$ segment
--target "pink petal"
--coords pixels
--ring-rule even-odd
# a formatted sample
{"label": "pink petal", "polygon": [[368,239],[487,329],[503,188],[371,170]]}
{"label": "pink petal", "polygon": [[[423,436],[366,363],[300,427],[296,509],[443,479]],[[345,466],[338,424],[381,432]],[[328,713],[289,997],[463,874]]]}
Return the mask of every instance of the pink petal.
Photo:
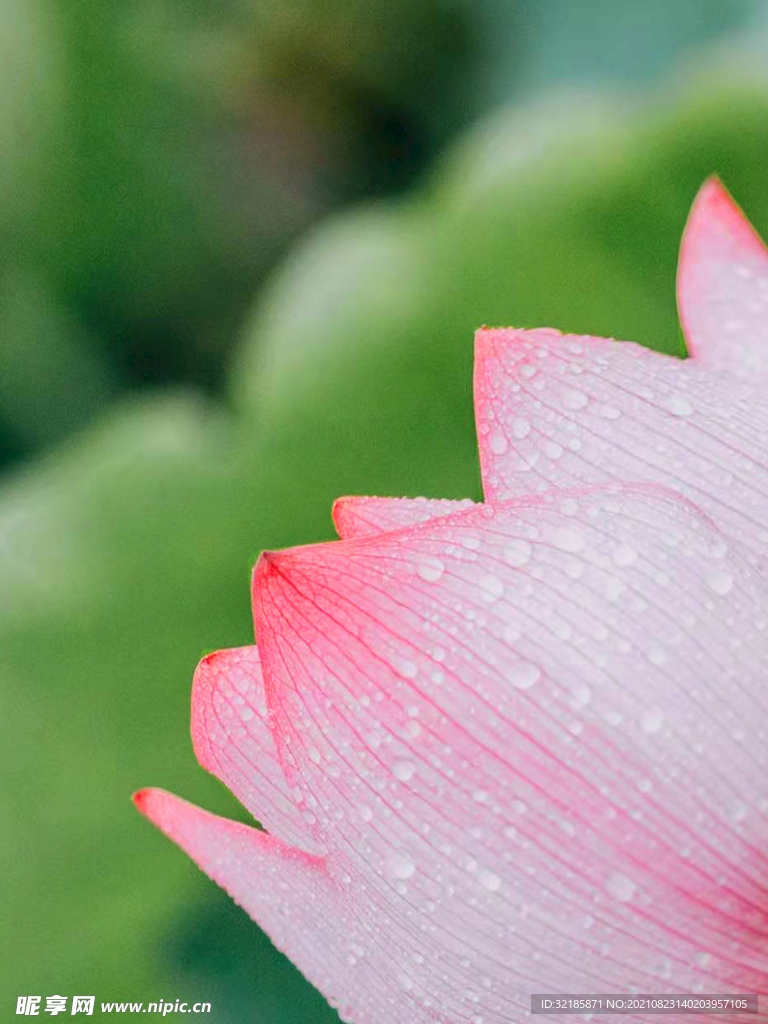
{"label": "pink petal", "polygon": [[500,329],[478,331],[476,346],[475,399],[483,483],[487,500],[503,500],[517,495],[616,480],[656,481],[678,489],[714,518],[722,528],[764,551],[768,549],[768,397],[764,389],[700,367],[693,360],[681,361],[633,345],[599,338],[565,335],[549,330],[523,331]]}
{"label": "pink petal", "polygon": [[349,962],[337,956],[328,956],[328,950],[338,945],[338,931],[345,926],[344,911],[322,860],[295,849],[262,831],[213,815],[163,790],[147,789],[135,794],[134,801],[139,811],[176,843],[253,918],[265,928],[278,948],[287,951],[301,962],[309,978],[326,990],[342,994],[353,982],[353,970]]}
{"label": "pink petal", "polygon": [[338,1010],[342,1019],[357,1024],[391,1024],[392,1020],[416,1024],[454,1024],[437,1008],[418,1008],[413,1016],[409,1015],[411,975],[420,972],[418,963],[407,963],[401,954],[382,945],[389,928],[395,928],[388,909],[338,867],[333,878],[323,858],[307,855],[256,829],[213,815],[161,789],[145,789],[133,796],[138,810],[187,853],[216,882],[268,933],[277,948],[285,952]]}
{"label": "pink petal", "polygon": [[347,990],[355,1022],[522,1020],[531,992],[656,990],[768,991],[768,746],[765,742],[768,584],[692,505],[655,486],[573,492],[494,508],[482,506],[383,535],[262,556],[254,575],[254,608],[275,735],[293,787],[313,809],[329,850],[327,867],[370,923],[361,959],[399,975],[388,1002],[374,1007],[362,983]]}
{"label": "pink petal", "polygon": [[333,518],[336,529],[341,539],[352,539],[413,525],[472,506],[473,502],[468,499],[461,501],[419,498],[411,499],[401,498],[348,496],[337,499],[333,507]]}
{"label": "pink petal", "polygon": [[303,821],[290,794],[269,727],[260,661],[257,646],[251,646],[220,651],[202,658],[195,673],[192,696],[192,733],[194,748],[200,764],[226,785],[252,814],[271,833],[310,852],[322,852]]}
{"label": "pink petal", "polygon": [[678,307],[689,352],[701,365],[745,377],[768,374],[768,250],[747,219],[718,179],[713,177],[704,184],[695,201],[683,237],[678,275]]}

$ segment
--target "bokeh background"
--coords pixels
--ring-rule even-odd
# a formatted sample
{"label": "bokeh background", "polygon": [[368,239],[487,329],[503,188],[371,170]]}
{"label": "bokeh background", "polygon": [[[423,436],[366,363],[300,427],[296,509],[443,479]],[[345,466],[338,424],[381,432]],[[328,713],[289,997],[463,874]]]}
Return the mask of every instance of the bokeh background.
{"label": "bokeh background", "polygon": [[331,537],[330,502],[342,492],[479,496],[471,401],[472,331],[482,323],[553,326],[638,340],[667,352],[682,353],[673,295],[677,248],[689,204],[704,177],[717,170],[761,229],[768,232],[768,6],[760,0],[423,0],[0,0],[0,719],[2,726],[3,1019],[11,1019],[17,995],[94,994],[98,1000],[208,1000],[213,1024],[326,1024],[338,1018],[238,908],[133,811],[128,796],[144,784],[162,785],[221,813],[246,818],[229,794],[194,762],[188,731],[190,675],[204,650],[250,642],[249,569],[258,550]]}

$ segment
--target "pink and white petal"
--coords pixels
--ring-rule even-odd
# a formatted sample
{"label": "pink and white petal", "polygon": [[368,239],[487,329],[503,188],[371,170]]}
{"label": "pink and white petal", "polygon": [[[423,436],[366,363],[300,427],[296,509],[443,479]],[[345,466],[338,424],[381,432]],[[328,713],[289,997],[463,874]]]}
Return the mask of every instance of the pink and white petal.
{"label": "pink and white petal", "polygon": [[263,555],[254,575],[254,609],[277,740],[293,783],[314,806],[328,846],[328,867],[377,908],[365,955],[386,962],[394,948],[413,975],[408,991],[418,1006],[439,1005],[449,1021],[522,1020],[532,991],[768,991],[768,696],[764,687],[768,648],[768,584],[694,506],[662,488],[644,486],[581,491],[495,507],[481,506],[390,534]]}
{"label": "pink and white petal", "polygon": [[165,791],[149,788],[134,795],[135,806],[235,900],[338,1010],[342,1019],[357,1024],[375,1024],[395,1020],[418,1024],[453,1024],[436,1011],[415,1007],[407,989],[408,976],[399,964],[397,951],[390,949],[387,958],[371,956],[370,932],[374,929],[373,908],[360,893],[348,891],[345,882],[332,879],[322,858],[308,855],[259,830],[213,815]]}
{"label": "pink and white petal", "polygon": [[689,352],[701,365],[745,378],[768,375],[768,249],[720,181],[714,177],[705,183],[694,202],[682,240],[678,274],[678,303],[680,318]]}
{"label": "pink and white petal", "polygon": [[469,499],[459,500],[416,498],[415,499],[359,496],[346,496],[336,500],[333,507],[333,519],[337,532],[342,539],[351,539],[368,536],[413,525],[471,507],[474,503]]}
{"label": "pink and white petal", "polygon": [[629,343],[541,330],[479,330],[476,343],[475,400],[485,500],[496,501],[535,492],[621,480],[655,481],[679,490],[712,516],[724,530],[768,552],[768,393],[765,389],[701,367],[692,360],[680,361]]}
{"label": "pink and white petal", "polygon": [[227,786],[257,820],[271,833],[311,853],[322,853],[322,848],[311,834],[289,790],[269,726],[262,673],[258,650],[256,645],[219,651],[203,658],[196,669],[192,692],[192,734],[194,749],[200,764]]}

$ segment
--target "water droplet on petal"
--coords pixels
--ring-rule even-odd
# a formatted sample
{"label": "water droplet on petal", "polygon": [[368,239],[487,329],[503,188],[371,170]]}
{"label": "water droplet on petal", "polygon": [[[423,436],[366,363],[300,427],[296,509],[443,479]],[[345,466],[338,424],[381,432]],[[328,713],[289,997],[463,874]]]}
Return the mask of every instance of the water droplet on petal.
{"label": "water droplet on petal", "polygon": [[583,409],[588,403],[588,397],[583,392],[573,389],[565,392],[563,396],[563,403],[568,409],[575,410]]}
{"label": "water droplet on petal", "polygon": [[626,544],[620,544],[615,550],[613,554],[613,562],[619,567],[629,567],[637,561],[638,555],[634,548]]}
{"label": "water droplet on petal", "polygon": [[642,713],[640,720],[640,726],[643,732],[650,734],[654,734],[659,732],[663,726],[664,718],[663,712],[657,708],[651,708]]}
{"label": "water droplet on petal", "polygon": [[725,596],[733,589],[733,579],[726,571],[713,571],[708,574],[707,583],[710,589],[719,596]]}
{"label": "water droplet on petal", "polygon": [[522,631],[517,623],[510,623],[505,626],[503,634],[504,640],[511,644],[514,644],[519,641],[522,635]]}
{"label": "water droplet on petal", "polygon": [[500,578],[492,574],[487,574],[481,578],[480,583],[483,599],[488,603],[492,603],[499,599],[504,593],[504,584]]}
{"label": "water droplet on petal", "polygon": [[583,535],[577,530],[571,527],[563,527],[554,531],[552,538],[553,544],[560,549],[567,552],[574,553],[581,551],[585,544]]}
{"label": "water droplet on petal", "polygon": [[406,782],[410,780],[416,771],[416,767],[412,762],[405,760],[400,760],[393,763],[392,772],[399,781]]}
{"label": "water droplet on petal", "polygon": [[599,410],[600,417],[610,420],[615,420],[621,418],[621,411],[617,407],[609,405],[602,405]]}
{"label": "water droplet on petal", "polygon": [[612,872],[606,881],[606,889],[610,895],[620,902],[628,902],[632,900],[636,892],[637,888],[636,884],[626,876],[618,872]]}
{"label": "water droplet on petal", "polygon": [[512,667],[509,674],[509,680],[516,688],[525,690],[531,688],[541,677],[541,669],[536,665],[527,661],[522,660],[515,663]]}
{"label": "water droplet on petal", "polygon": [[420,577],[427,582],[435,582],[441,578],[445,570],[444,564],[439,558],[427,557],[420,560],[417,566],[417,572]]}
{"label": "water droplet on petal", "polygon": [[386,860],[386,866],[387,872],[392,878],[400,880],[406,880],[412,877],[416,869],[415,865],[410,857],[405,853],[398,851],[391,851]]}
{"label": "water droplet on petal", "polygon": [[687,398],[681,395],[672,395],[667,397],[664,403],[665,408],[673,415],[679,417],[685,417],[690,416],[693,412],[693,408]]}
{"label": "water droplet on petal", "polygon": [[585,683],[579,683],[572,687],[571,692],[571,703],[573,707],[577,709],[585,707],[591,702],[592,696],[592,691],[589,685]]}
{"label": "water droplet on petal", "polygon": [[482,886],[490,892],[497,892],[501,886],[501,878],[493,872],[488,870],[481,870],[478,876],[478,880]]}
{"label": "water droplet on petal", "polygon": [[530,560],[532,553],[532,546],[528,541],[520,539],[516,539],[509,542],[504,550],[504,558],[507,563],[514,567],[520,567],[526,564]]}

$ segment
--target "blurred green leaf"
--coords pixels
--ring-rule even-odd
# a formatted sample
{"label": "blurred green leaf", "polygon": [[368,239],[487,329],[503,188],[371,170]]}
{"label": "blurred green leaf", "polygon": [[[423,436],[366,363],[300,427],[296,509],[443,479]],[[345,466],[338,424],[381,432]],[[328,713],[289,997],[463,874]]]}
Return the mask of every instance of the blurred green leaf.
{"label": "blurred green leaf", "polygon": [[397,1],[397,17],[389,4],[295,0],[290,4],[226,0],[200,6],[184,0],[144,0],[140,3],[105,4],[99,0],[6,0],[0,44],[4,88],[0,94],[0,226],[13,266],[42,276],[98,341],[113,369],[125,382],[182,380],[214,390],[221,382],[224,355],[255,285],[296,233],[343,200],[407,184],[439,142],[473,111],[446,102],[466,65],[470,17],[451,0]]}
{"label": "blurred green leaf", "polygon": [[[489,55],[488,84],[491,95],[500,98],[508,97],[512,75],[518,90],[528,93],[565,78],[574,83],[653,81],[676,57],[726,32],[754,21],[762,5],[762,0],[673,0],[646,0],[641,4],[619,4],[612,0],[582,0],[577,4],[564,4],[557,0],[539,0],[531,4],[520,4],[514,24],[507,18],[507,0],[487,0],[486,6],[492,29],[492,51]],[[513,68],[502,57],[513,43],[519,53],[518,66]]]}
{"label": "blurred green leaf", "polygon": [[[93,431],[5,486],[0,509],[4,572],[0,590],[0,679],[11,784],[3,789],[5,819],[14,822],[12,842],[3,852],[11,955],[6,970],[16,992],[94,992],[103,999],[208,998],[212,987],[237,1010],[221,1006],[221,1017],[279,1024],[320,1024],[326,1013],[253,928],[242,933],[252,977],[232,968],[231,985],[204,962],[210,928],[210,956],[229,962],[221,947],[220,896],[186,859],[133,813],[127,795],[142,784],[161,784],[222,813],[243,814],[219,785],[195,765],[188,737],[189,680],[202,650],[250,641],[247,558],[257,549],[329,538],[331,499],[343,492],[479,496],[471,400],[471,331],[482,322],[542,324],[635,338],[666,351],[680,351],[674,301],[674,273],[679,236],[691,199],[705,175],[719,169],[760,228],[768,228],[768,92],[760,85],[704,95],[696,82],[677,103],[657,110],[606,110],[588,98],[554,114],[546,107],[486,124],[459,147],[422,195],[402,205],[363,210],[316,233],[276,280],[253,320],[231,379],[236,410],[232,418],[184,393],[124,407]],[[195,906],[203,923],[189,924]]]}
{"label": "blurred green leaf", "polygon": [[61,50],[47,0],[3,0],[0,39],[0,141],[3,146],[0,157],[0,231],[18,230],[38,199],[46,163],[50,156],[51,134],[60,117],[63,100]]}
{"label": "blurred green leaf", "polygon": [[93,338],[61,303],[46,284],[28,272],[9,267],[4,274],[0,270],[0,337],[4,340],[0,351],[0,404],[12,429],[30,451],[46,445],[81,427],[113,397],[117,390],[115,375]]}

